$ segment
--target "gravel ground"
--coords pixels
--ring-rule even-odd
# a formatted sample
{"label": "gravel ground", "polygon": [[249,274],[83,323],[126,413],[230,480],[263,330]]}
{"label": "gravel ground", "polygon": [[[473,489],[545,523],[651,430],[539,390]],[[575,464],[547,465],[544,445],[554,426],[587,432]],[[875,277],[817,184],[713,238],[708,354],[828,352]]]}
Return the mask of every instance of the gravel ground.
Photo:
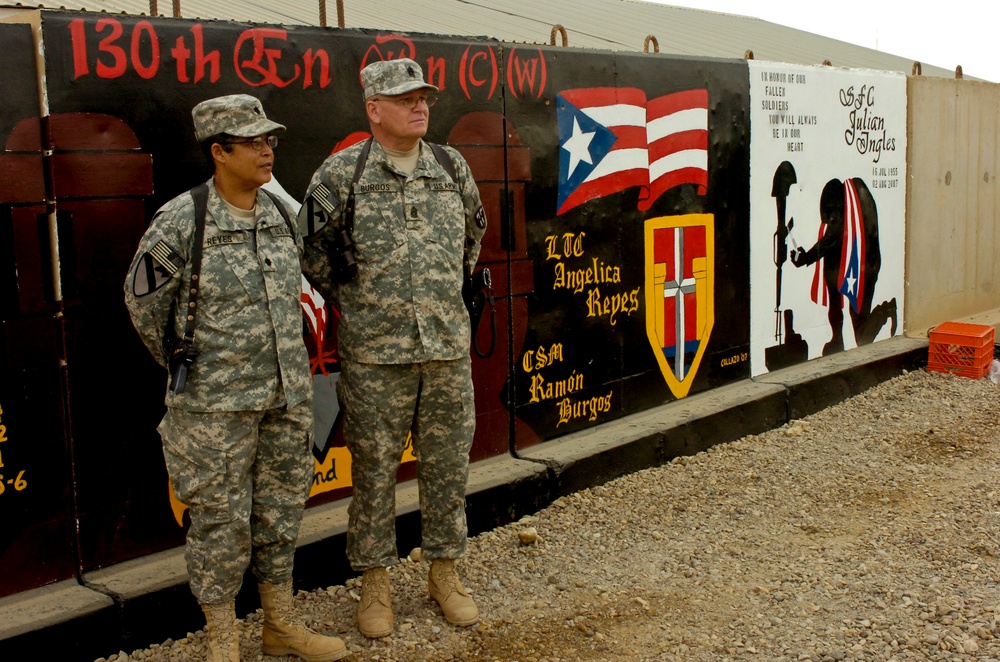
{"label": "gravel ground", "polygon": [[[987,379],[976,381],[922,370],[902,375],[844,403],[772,431],[733,442],[563,498],[537,514],[472,539],[461,570],[483,613],[480,625],[460,630],[444,622],[426,592],[426,567],[416,552],[391,569],[397,630],[384,640],[366,641],[353,626],[358,581],[298,595],[297,606],[314,629],[344,638],[353,654],[348,660],[413,662],[455,660],[566,662],[573,660],[811,660],[1000,660],[1000,431],[1000,388]],[[205,635],[200,632],[149,649],[109,656],[108,660],[201,660]],[[259,611],[241,622],[242,660],[280,660],[261,655]]]}

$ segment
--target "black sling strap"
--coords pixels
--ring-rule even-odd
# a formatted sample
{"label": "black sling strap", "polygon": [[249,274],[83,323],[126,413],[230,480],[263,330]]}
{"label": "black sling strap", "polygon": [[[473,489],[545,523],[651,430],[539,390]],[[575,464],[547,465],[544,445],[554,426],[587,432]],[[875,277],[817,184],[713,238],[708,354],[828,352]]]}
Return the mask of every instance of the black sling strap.
{"label": "black sling strap", "polygon": [[272,201],[275,205],[286,224],[293,233],[294,238],[294,231],[292,227],[292,223],[286,207],[284,205],[276,195],[265,189],[261,188],[259,190],[264,192]]}
{"label": "black sling strap", "polygon": [[[188,371],[198,358],[198,350],[194,345],[194,333],[195,321],[198,315],[198,292],[201,288],[201,257],[205,242],[205,217],[208,212],[208,183],[203,183],[191,189],[191,198],[194,202],[194,239],[191,246],[191,287],[184,322],[184,337],[178,340],[173,330],[176,318],[176,306],[171,307],[166,329],[163,334],[163,351],[167,358],[167,370],[170,374],[170,384],[169,388],[171,393],[183,393],[187,380]],[[284,205],[269,191],[264,191],[277,208],[293,236],[295,231]]]}
{"label": "black sling strap", "polygon": [[197,306],[197,302],[200,285],[200,269],[201,269],[208,196],[208,183],[203,183],[191,189],[190,193],[194,201],[195,215],[195,232],[193,241],[191,258],[192,264],[190,297],[188,303],[183,341],[189,345],[193,344]]}
{"label": "black sling strap", "polygon": [[436,143],[428,143],[429,146],[434,154],[436,159],[445,170],[453,182],[457,182],[457,174],[452,160],[450,156],[442,146]]}
{"label": "black sling strap", "polygon": [[185,389],[188,370],[197,358],[197,350],[193,347],[198,298],[200,287],[200,272],[201,268],[208,194],[208,185],[204,183],[192,188],[190,192],[194,203],[195,213],[195,228],[190,257],[192,265],[191,284],[185,319],[185,328],[183,337],[178,341],[174,330],[176,315],[176,307],[171,308],[163,338],[163,348],[167,360],[170,377],[169,390],[174,393],[182,393]]}
{"label": "black sling strap", "polygon": [[344,229],[353,240],[354,221],[355,211],[355,186],[360,179],[363,173],[373,140],[370,136],[364,144],[360,153],[349,191],[347,202],[344,215]]}
{"label": "black sling strap", "polygon": [[[171,310],[164,336],[164,348],[168,357],[184,350],[190,351],[193,345],[197,313],[197,305],[200,286],[200,273],[202,262],[206,217],[209,192],[207,183],[203,183],[189,190],[194,203],[195,219],[195,229],[190,258],[192,264],[191,285],[185,318],[185,328],[183,337],[179,344],[174,334],[175,311]],[[264,189],[260,189],[272,200],[290,230],[294,234],[289,214],[277,196]]]}

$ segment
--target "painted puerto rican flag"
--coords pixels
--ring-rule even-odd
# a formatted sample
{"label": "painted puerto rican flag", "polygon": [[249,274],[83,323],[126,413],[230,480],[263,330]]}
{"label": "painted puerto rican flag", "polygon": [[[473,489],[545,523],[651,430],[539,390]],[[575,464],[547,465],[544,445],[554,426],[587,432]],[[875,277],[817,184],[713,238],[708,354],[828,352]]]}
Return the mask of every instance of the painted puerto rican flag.
{"label": "painted puerto rican flag", "polygon": [[853,179],[847,178],[844,183],[844,230],[842,251],[838,282],[839,292],[847,298],[853,311],[859,312],[861,303],[861,294],[864,290],[865,236],[859,198]]}
{"label": "painted puerto rican flag", "polygon": [[666,191],[682,184],[695,184],[702,195],[706,192],[708,181],[708,93],[706,89],[693,89],[648,100],[642,89],[605,87],[565,90],[557,95],[557,115],[560,149],[560,166],[557,211],[560,215],[588,201],[637,186],[641,187],[638,208],[645,212]]}

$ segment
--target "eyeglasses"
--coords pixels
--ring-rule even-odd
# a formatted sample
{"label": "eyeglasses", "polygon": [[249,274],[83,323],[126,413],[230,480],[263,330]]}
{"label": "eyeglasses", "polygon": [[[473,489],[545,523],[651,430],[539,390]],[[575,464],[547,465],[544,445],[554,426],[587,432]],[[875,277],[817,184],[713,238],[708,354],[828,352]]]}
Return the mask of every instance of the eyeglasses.
{"label": "eyeglasses", "polygon": [[422,102],[429,108],[433,107],[436,103],[437,97],[433,95],[416,95],[418,96],[396,97],[377,97],[373,100],[380,101],[390,101],[410,110],[414,109],[418,104]]}
{"label": "eyeglasses", "polygon": [[278,137],[272,135],[267,137],[259,136],[251,140],[233,141],[229,141],[225,144],[233,145],[238,144],[249,144],[255,152],[261,152],[265,144],[274,150],[278,143]]}

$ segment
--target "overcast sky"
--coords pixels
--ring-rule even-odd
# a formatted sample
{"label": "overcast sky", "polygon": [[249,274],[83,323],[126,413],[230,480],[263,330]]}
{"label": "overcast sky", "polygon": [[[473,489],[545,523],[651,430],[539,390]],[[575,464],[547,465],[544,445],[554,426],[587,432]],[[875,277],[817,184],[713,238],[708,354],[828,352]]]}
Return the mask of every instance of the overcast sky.
{"label": "overcast sky", "polygon": [[1000,1],[956,0],[934,4],[893,0],[837,0],[833,2],[782,0],[649,0],[654,2],[757,17],[767,21],[823,35],[951,70],[961,63],[965,75],[1000,83]]}

